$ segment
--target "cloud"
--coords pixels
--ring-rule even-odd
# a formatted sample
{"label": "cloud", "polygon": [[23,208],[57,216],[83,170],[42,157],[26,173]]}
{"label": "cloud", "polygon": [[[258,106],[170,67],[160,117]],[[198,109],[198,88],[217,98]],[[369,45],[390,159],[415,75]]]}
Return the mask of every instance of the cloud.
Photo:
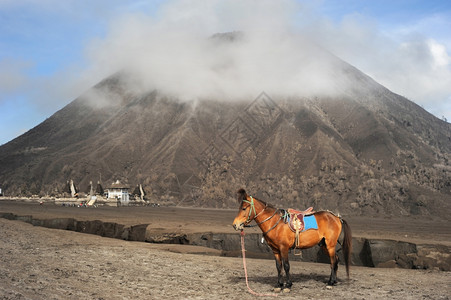
{"label": "cloud", "polygon": [[[163,6],[156,17],[134,14],[126,15],[112,23],[106,37],[92,42],[87,50],[87,54],[92,64],[92,72],[100,72],[104,77],[119,70],[127,70],[144,91],[156,89],[182,99],[205,98],[230,98],[253,97],[263,91],[276,95],[290,96],[294,94],[303,96],[336,93],[338,88],[343,89],[343,82],[337,83],[339,76],[338,60],[309,41],[296,26],[293,21],[301,8],[295,1],[276,2],[272,1],[172,1],[169,5]],[[239,30],[233,42],[227,39],[227,35],[211,37],[217,32],[233,32]]]}
{"label": "cloud", "polygon": [[450,58],[446,50],[445,46],[432,39],[430,39],[420,36],[415,36],[398,44],[393,50],[394,54],[388,57],[376,68],[372,72],[377,80],[389,88],[430,110],[434,107],[439,107],[444,105],[448,101],[451,94],[451,69]]}
{"label": "cloud", "polygon": [[450,42],[439,31],[437,36],[443,39],[439,40],[430,37],[427,33],[432,24],[443,24],[444,18],[435,16],[434,18],[419,19],[416,23],[409,26],[395,27],[382,30],[376,20],[360,14],[353,14],[345,17],[339,22],[335,24],[326,20],[312,23],[308,28],[309,36],[319,44],[353,65],[380,83],[394,92],[404,96],[422,106],[440,118],[443,115],[439,111],[448,111],[448,121],[451,116],[448,105],[451,95],[451,75]]}
{"label": "cloud", "polygon": [[[315,5],[294,1],[200,1],[180,0],[164,3],[154,15],[128,13],[112,21],[105,37],[91,42],[85,51],[91,66],[89,71],[91,75],[95,74],[99,80],[119,70],[129,70],[131,81],[143,91],[156,89],[182,99],[203,98],[233,98],[252,97],[264,91],[272,95],[290,96],[294,94],[304,96],[323,94],[328,95],[343,91],[347,86],[346,78],[341,72],[339,63],[320,48],[326,49],[356,67],[396,93],[400,94],[432,111],[444,105],[451,95],[451,70],[448,44],[425,35],[427,28],[445,19],[437,17],[419,20],[409,26],[387,28],[378,23],[377,19],[358,13],[347,14],[337,22],[322,16]],[[232,43],[218,42],[209,38],[216,33],[240,31],[242,35]]]}
{"label": "cloud", "polygon": [[[0,68],[0,78],[6,78],[0,86],[0,92],[26,86],[38,107],[50,113],[83,93],[103,79],[121,70],[128,70],[133,88],[144,92],[155,89],[182,99],[205,98],[230,98],[254,97],[264,90],[272,96],[331,94],[342,91],[348,85],[336,62],[323,48],[345,60],[393,91],[414,101],[431,111],[444,111],[445,102],[449,101],[451,93],[450,59],[449,52],[451,45],[447,30],[436,30],[440,35],[434,38],[427,34],[431,28],[449,28],[449,20],[438,15],[421,19],[408,26],[383,27],[376,19],[360,13],[352,13],[335,21],[321,13],[322,1],[310,2],[289,0],[275,1],[264,0],[230,1],[213,0],[209,1],[177,0],[156,2],[126,1],[96,1],[93,7],[80,1],[24,0],[21,4],[32,5],[49,14],[60,14],[58,20],[67,19],[74,27],[85,26],[84,33],[96,27],[97,37],[83,36],[85,46],[83,60],[68,62],[54,72],[31,80],[25,76],[28,66],[17,60],[5,68]],[[210,38],[215,34],[236,31],[244,33],[231,43]],[[17,1],[0,0],[0,7],[17,7]],[[94,99],[107,100],[97,95]],[[109,24],[107,28],[98,29],[105,24]]]}
{"label": "cloud", "polygon": [[411,40],[400,44],[396,61],[392,61],[392,69],[387,68],[387,73],[376,76],[385,76],[381,81],[389,87],[395,86],[398,92],[422,105],[432,105],[437,104],[451,94],[451,69],[450,58],[447,54],[444,46],[433,40],[420,38]]}

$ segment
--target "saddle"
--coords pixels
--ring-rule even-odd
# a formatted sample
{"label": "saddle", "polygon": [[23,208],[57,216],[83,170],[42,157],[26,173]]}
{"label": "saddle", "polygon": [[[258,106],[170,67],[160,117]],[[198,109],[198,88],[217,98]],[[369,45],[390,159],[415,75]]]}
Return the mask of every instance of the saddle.
{"label": "saddle", "polygon": [[304,229],[305,225],[304,220],[304,216],[307,215],[313,214],[313,207],[309,207],[309,208],[303,211],[296,210],[291,208],[287,210],[288,216],[288,222],[287,222],[290,228],[293,232],[300,232]]}
{"label": "saddle", "polygon": [[[309,208],[303,211],[296,210],[291,208],[286,210],[285,222],[288,223],[289,227],[292,231],[296,233],[295,248],[299,248],[299,234],[303,231],[305,227],[304,216],[314,214],[313,207],[309,207]],[[297,254],[301,256],[301,253]],[[293,254],[297,255],[296,253]]]}

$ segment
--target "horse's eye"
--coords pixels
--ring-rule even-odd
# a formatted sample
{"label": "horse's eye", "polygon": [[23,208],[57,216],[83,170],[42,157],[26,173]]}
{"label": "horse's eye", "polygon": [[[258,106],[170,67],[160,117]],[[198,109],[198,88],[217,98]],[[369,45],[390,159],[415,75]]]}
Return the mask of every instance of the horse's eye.
{"label": "horse's eye", "polygon": [[243,207],[242,210],[246,210],[247,208],[248,207]]}

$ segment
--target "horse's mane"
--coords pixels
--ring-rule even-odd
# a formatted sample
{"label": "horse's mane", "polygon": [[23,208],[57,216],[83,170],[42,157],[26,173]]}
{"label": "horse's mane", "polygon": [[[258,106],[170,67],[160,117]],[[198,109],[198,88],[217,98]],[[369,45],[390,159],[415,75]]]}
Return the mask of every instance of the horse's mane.
{"label": "horse's mane", "polygon": [[[248,195],[244,189],[242,188],[237,191],[237,200],[240,205],[242,201],[247,199]],[[254,199],[258,200],[258,201],[263,203],[265,206],[273,208],[277,208],[271,204],[257,198],[253,197]]]}
{"label": "horse's mane", "polygon": [[245,190],[242,188],[237,191],[237,201],[240,203],[247,198],[247,194]]}

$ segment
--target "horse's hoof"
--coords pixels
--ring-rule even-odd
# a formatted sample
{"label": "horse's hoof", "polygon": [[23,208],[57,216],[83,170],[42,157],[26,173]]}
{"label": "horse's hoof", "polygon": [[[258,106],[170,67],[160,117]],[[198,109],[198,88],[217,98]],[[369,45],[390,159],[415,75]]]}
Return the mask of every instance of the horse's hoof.
{"label": "horse's hoof", "polygon": [[334,287],[332,285],[328,285],[327,284],[326,289],[330,290]]}
{"label": "horse's hoof", "polygon": [[284,288],[283,291],[283,293],[288,293],[292,290],[289,288]]}
{"label": "horse's hoof", "polygon": [[327,286],[333,286],[338,282],[336,281],[328,281],[327,284]]}
{"label": "horse's hoof", "polygon": [[277,287],[272,290],[277,293],[278,293],[282,291],[283,290],[279,287]]}

